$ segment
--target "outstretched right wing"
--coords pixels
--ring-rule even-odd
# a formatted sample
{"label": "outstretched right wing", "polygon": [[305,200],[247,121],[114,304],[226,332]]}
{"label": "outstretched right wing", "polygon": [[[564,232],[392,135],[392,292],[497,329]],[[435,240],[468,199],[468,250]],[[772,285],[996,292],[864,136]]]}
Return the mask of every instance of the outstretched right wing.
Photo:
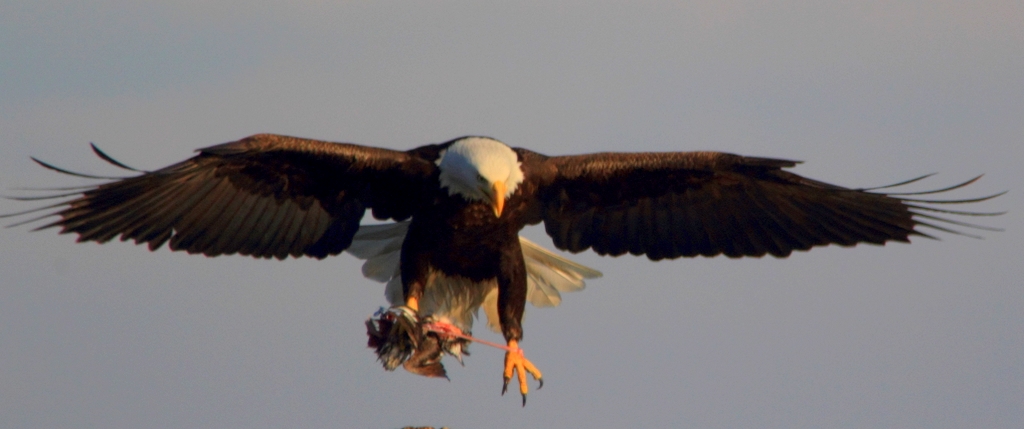
{"label": "outstretched right wing", "polygon": [[[78,241],[107,242],[115,237],[147,244],[152,251],[169,242],[171,249],[212,256],[238,253],[262,258],[310,256],[320,258],[340,253],[349,246],[366,209],[371,208],[376,218],[402,220],[411,216],[420,204],[433,196],[437,174],[434,162],[438,147],[428,146],[407,152],[260,133],[235,142],[200,149],[197,157],[154,171],[89,187],[79,192],[47,197],[14,198],[26,200],[78,196],[65,202],[4,217],[57,208],[53,212],[27,222],[58,215],[59,219],[37,229],[60,227],[63,233],[78,233]],[[121,167],[128,168],[98,151],[99,156]],[[69,174],[75,174],[41,162],[43,166]]]}

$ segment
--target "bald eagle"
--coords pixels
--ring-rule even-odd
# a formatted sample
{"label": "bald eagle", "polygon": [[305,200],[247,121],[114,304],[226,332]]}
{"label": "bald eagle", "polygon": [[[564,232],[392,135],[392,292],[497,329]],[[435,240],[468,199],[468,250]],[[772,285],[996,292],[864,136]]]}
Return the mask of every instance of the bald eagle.
{"label": "bald eagle", "polygon": [[[575,253],[590,249],[602,255],[642,254],[653,260],[700,256],[759,257],[768,254],[782,258],[794,251],[831,244],[908,242],[910,236],[932,237],[919,228],[964,235],[957,227],[993,229],[954,220],[949,217],[998,214],[939,209],[936,204],[974,203],[998,196],[942,201],[914,196],[959,189],[978,179],[927,192],[893,193],[888,190],[923,178],[874,189],[850,189],[805,178],[785,170],[798,162],[714,152],[602,153],[571,156],[547,156],[484,137],[465,137],[402,151],[260,133],[237,141],[200,149],[194,158],[157,170],[125,177],[55,195],[15,199],[65,198],[56,204],[8,216],[44,211],[43,216],[19,224],[54,216],[58,219],[38,228],[60,227],[62,233],[78,233],[78,241],[133,240],[154,250],[168,243],[171,249],[213,256],[236,253],[261,258],[312,257],[320,259],[347,250],[366,261],[364,275],[388,284],[386,296],[394,306],[368,323],[370,339],[388,370],[402,364],[415,373],[437,376],[441,353],[459,356],[466,342],[423,330],[426,321],[447,324],[468,332],[479,307],[507,342],[502,394],[516,375],[525,406],[528,373],[542,384],[541,373],[518,347],[523,337],[521,322],[527,299],[539,306],[558,304],[559,292],[582,289],[584,279],[600,276],[599,272],[560,257],[519,236],[523,227],[541,223],[557,248]],[[367,209],[377,219],[393,223],[360,225]],[[119,167],[130,169],[92,146],[98,156]],[[78,174],[35,160],[44,166],[68,174]]]}

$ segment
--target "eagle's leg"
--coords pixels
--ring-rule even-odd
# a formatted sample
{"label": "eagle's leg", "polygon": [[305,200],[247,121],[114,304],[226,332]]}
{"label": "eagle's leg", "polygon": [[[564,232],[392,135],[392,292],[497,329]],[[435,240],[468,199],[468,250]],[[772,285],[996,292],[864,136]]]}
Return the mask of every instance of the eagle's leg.
{"label": "eagle's leg", "polygon": [[412,310],[415,315],[419,316],[419,300],[423,296],[425,289],[425,284],[429,275],[429,269],[428,260],[426,256],[414,246],[410,247],[411,240],[406,239],[403,245],[400,257],[400,266],[405,306]]}
{"label": "eagle's leg", "polygon": [[498,305],[499,321],[509,349],[506,353],[504,362],[502,395],[507,391],[508,384],[514,373],[518,376],[520,391],[525,407],[528,388],[526,373],[528,373],[539,381],[539,388],[543,386],[543,381],[541,373],[526,357],[518,345],[523,335],[521,323],[524,311],[527,291],[526,270],[521,248],[517,238],[504,248],[500,258],[500,268],[497,275],[498,291]]}
{"label": "eagle's leg", "polygon": [[419,300],[418,297],[411,296],[407,296],[405,303],[405,306],[411,309],[413,312],[418,314],[418,304]]}

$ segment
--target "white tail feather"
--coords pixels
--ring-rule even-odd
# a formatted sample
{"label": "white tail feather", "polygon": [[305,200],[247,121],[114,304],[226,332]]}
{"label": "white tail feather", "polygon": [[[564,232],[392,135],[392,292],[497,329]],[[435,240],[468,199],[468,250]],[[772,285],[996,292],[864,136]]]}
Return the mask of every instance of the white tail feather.
{"label": "white tail feather", "polygon": [[600,272],[567,259],[556,254],[521,236],[520,241],[526,265],[528,278],[528,285],[527,300],[536,307],[551,307],[559,305],[561,300],[560,292],[572,292],[582,290],[586,284],[582,279],[601,277]]}
{"label": "white tail feather", "polygon": [[361,225],[354,237],[352,243],[346,251],[358,258],[366,260],[382,254],[399,251],[409,226],[409,221],[402,222],[372,225]]}
{"label": "white tail feather", "polygon": [[[501,332],[497,316],[497,286],[494,280],[476,283],[462,277],[450,277],[432,271],[420,303],[421,314],[448,318],[462,329],[469,331],[478,310],[482,305],[490,330]],[[527,271],[527,300],[536,307],[554,307],[561,303],[561,293],[582,290],[585,285],[584,279],[601,277],[600,272],[560,256],[520,236],[520,240]],[[352,244],[346,251],[361,259],[367,260],[362,266],[363,275],[370,279],[387,284],[385,290],[386,299],[393,305],[404,303],[400,273],[400,250],[409,225],[408,221],[394,223],[361,226],[355,235]]]}

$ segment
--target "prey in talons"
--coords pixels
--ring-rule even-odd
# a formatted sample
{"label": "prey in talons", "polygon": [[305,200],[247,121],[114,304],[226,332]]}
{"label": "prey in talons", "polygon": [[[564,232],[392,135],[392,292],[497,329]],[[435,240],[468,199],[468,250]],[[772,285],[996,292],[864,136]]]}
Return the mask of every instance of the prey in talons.
{"label": "prey in talons", "polygon": [[441,361],[444,354],[452,355],[462,364],[462,354],[469,355],[467,348],[470,340],[459,336],[445,334],[445,327],[461,332],[458,328],[432,317],[420,319],[412,308],[405,306],[396,306],[388,309],[381,308],[366,323],[369,347],[374,348],[379,360],[387,371],[392,371],[400,365],[410,373],[430,377],[442,377],[448,379],[446,371]]}

